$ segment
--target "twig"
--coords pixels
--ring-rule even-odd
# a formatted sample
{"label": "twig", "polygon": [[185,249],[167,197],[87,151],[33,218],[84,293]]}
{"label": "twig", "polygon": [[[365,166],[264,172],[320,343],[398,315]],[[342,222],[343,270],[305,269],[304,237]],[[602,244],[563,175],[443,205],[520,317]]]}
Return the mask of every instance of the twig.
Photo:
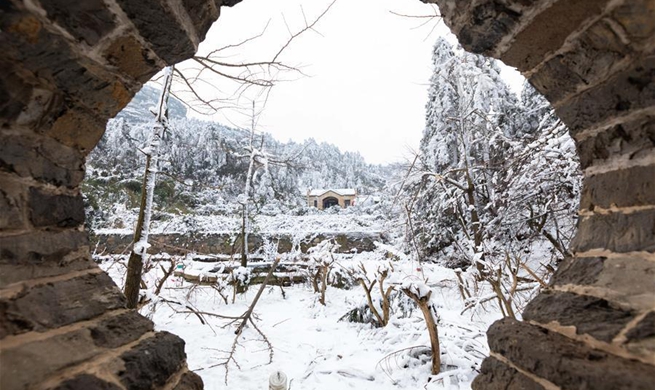
{"label": "twig", "polygon": [[261,285],[259,290],[256,295],[253,301],[247,311],[241,316],[243,320],[235,332],[236,335],[239,336],[250,318],[255,307],[275,269],[279,263],[281,258],[277,257],[271,267],[267,275]]}
{"label": "twig", "polygon": [[166,281],[174,271],[176,265],[175,261],[171,260],[171,263],[169,268],[167,271],[160,263],[160,267],[164,273],[162,277],[158,282],[156,286],[155,292],[155,295],[159,295],[163,286]]}

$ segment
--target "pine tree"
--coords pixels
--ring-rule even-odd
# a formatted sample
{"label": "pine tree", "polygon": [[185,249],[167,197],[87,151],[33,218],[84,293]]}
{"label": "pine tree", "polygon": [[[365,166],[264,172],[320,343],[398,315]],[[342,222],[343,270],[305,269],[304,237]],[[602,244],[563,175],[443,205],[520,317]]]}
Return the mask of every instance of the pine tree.
{"label": "pine tree", "polygon": [[475,290],[483,289],[494,294],[503,315],[512,317],[536,286],[543,285],[549,264],[569,255],[567,249],[575,223],[576,203],[579,191],[580,173],[572,139],[543,97],[526,84],[519,102],[500,77],[499,68],[494,61],[454,48],[441,38],[435,46],[433,61],[434,68],[426,111],[426,126],[420,149],[411,173],[406,180],[407,241],[420,259],[436,261],[447,266],[467,268],[467,273],[459,275],[460,291],[467,302],[476,302],[466,280],[475,279]]}
{"label": "pine tree", "polygon": [[426,106],[426,127],[420,148],[419,179],[414,182],[412,191],[418,195],[414,212],[414,232],[417,236],[422,250],[421,256],[433,259],[447,247],[457,243],[461,250],[452,256],[446,255],[448,264],[455,265],[470,264],[479,260],[487,219],[493,218],[499,202],[495,177],[498,165],[502,162],[507,145],[506,137],[511,131],[511,125],[508,119],[511,108],[515,106],[515,99],[500,77],[498,67],[494,61],[453,48],[445,39],[441,38],[436,43],[433,58],[434,73],[431,79],[428,102]]}

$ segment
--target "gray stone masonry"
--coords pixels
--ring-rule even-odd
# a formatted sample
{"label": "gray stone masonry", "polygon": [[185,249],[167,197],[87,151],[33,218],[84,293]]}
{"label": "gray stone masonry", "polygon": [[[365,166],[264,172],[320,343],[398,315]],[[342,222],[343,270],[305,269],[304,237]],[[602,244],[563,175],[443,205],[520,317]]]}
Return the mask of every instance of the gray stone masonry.
{"label": "gray stone masonry", "polygon": [[84,176],[84,159],[103,134],[106,121],[124,107],[147,80],[164,67],[192,56],[211,25],[219,16],[222,0],[5,0],[0,3],[0,176],[0,388],[4,390],[28,389],[202,389],[202,380],[187,369],[183,339],[165,332],[154,332],[152,323],[134,311],[125,309],[125,298],[112,280],[90,260],[88,233],[84,231],[84,211],[79,186]]}
{"label": "gray stone masonry", "polygon": [[[84,175],[84,159],[103,134],[106,121],[126,105],[142,84],[163,67],[192,56],[223,5],[232,6],[236,0],[6,0],[0,3],[0,286],[0,389],[202,389],[202,380],[187,369],[183,340],[166,332],[154,332],[151,322],[124,308],[124,297],[111,280],[91,262],[79,187]],[[519,69],[552,104],[575,138],[585,175],[578,232],[572,248],[574,255],[561,266],[549,287],[526,308],[524,321],[500,320],[488,331],[491,353],[474,384],[474,389],[654,389],[655,373],[655,0],[422,0],[438,4],[445,21],[467,50],[498,58]]]}
{"label": "gray stone masonry", "polygon": [[474,389],[653,389],[655,385],[655,0],[424,0],[438,5],[446,22],[466,50],[497,58],[519,69],[551,103],[574,137],[584,172],[578,231],[571,248],[574,255],[562,264],[548,287],[525,308],[524,322],[502,320],[493,325],[488,333],[492,356],[484,362],[481,373],[474,382]]}

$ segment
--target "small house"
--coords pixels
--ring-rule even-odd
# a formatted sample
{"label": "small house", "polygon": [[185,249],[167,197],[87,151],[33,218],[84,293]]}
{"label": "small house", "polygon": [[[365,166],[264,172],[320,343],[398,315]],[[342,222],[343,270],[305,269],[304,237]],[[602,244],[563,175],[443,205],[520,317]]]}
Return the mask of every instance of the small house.
{"label": "small house", "polygon": [[354,205],[355,199],[357,197],[357,193],[355,189],[314,189],[312,190],[308,190],[307,197],[308,206],[317,208],[323,210],[335,206],[339,206],[342,208],[346,208]]}

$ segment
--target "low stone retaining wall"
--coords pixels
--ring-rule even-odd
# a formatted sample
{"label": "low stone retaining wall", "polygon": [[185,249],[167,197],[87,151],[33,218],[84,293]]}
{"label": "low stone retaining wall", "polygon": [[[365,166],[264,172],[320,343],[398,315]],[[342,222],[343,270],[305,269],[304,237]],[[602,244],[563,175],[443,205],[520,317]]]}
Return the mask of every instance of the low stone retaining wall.
{"label": "low stone retaining wall", "polygon": [[[272,278],[269,281],[269,285],[289,286],[296,283],[305,283],[308,279],[310,266],[306,263],[300,262],[294,263],[281,263],[277,266]],[[187,281],[199,284],[205,284],[210,285],[216,283],[219,278],[229,274],[238,266],[227,265],[218,263],[213,269],[201,273],[193,272],[187,272],[183,269],[174,271],[173,276],[182,277]],[[248,263],[250,271],[250,279],[248,285],[261,284],[270,270],[272,262],[260,262]]]}
{"label": "low stone retaining wall", "polygon": [[[194,233],[190,234],[172,233],[170,234],[151,234],[149,242],[151,246],[148,252],[154,254],[166,252],[171,255],[185,255],[189,253],[216,255],[230,255],[240,253],[241,239],[238,235],[227,233]],[[350,232],[348,233],[320,233],[309,235],[299,241],[299,249],[304,254],[311,248],[323,241],[334,239],[340,246],[335,253],[348,253],[374,251],[376,242],[384,242],[383,234],[372,232]],[[97,254],[115,254],[128,253],[132,242],[132,234],[110,233],[91,234],[91,244]],[[256,253],[261,249],[265,241],[270,240],[278,244],[278,253],[288,253],[292,251],[294,246],[294,238],[289,234],[249,234],[248,245],[251,253]]]}

